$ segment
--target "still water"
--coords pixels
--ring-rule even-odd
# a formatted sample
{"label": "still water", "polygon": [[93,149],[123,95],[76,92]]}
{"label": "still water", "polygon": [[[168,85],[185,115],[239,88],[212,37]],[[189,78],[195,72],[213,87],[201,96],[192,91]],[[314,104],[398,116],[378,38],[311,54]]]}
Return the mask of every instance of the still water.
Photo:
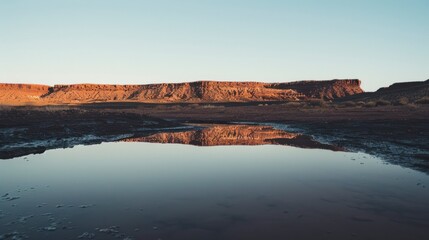
{"label": "still water", "polygon": [[42,154],[0,161],[0,239],[210,239],[426,239],[429,235],[429,178],[427,174],[385,163],[380,159],[369,155],[324,149],[306,149],[284,145],[222,146],[201,146],[139,142],[112,142],[86,146],[80,145],[73,148],[49,150]]}

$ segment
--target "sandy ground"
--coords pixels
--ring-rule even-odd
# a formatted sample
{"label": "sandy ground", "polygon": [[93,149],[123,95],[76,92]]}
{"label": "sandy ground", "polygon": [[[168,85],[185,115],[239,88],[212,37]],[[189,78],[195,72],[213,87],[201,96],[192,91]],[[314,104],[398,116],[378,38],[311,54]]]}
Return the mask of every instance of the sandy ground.
{"label": "sandy ground", "polygon": [[364,107],[340,107],[337,105],[322,107],[313,107],[291,106],[287,104],[275,103],[239,103],[217,104],[154,104],[113,103],[109,104],[93,104],[83,105],[82,108],[87,109],[112,109],[118,111],[122,111],[138,113],[162,118],[175,119],[182,121],[211,121],[228,122],[232,121],[265,122],[321,122],[344,121],[361,121],[384,120],[388,121],[407,120],[420,120],[424,121],[429,119],[429,105],[384,106],[372,107],[368,108]]}

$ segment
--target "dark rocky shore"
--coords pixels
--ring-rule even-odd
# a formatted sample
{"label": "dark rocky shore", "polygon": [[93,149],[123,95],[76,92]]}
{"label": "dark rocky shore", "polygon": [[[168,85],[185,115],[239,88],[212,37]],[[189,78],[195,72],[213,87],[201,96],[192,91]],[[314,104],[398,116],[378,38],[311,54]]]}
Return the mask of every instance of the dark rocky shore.
{"label": "dark rocky shore", "polygon": [[0,159],[7,159],[15,157],[38,153],[42,153],[48,149],[63,148],[71,147],[81,144],[95,144],[108,141],[114,141],[137,133],[142,134],[149,134],[160,130],[182,128],[182,124],[148,116],[142,114],[102,111],[90,111],[72,108],[68,109],[41,109],[39,108],[31,110],[27,108],[22,109],[18,109],[1,110],[0,133]]}
{"label": "dark rocky shore", "polygon": [[[423,171],[429,173],[429,127],[427,123],[429,116],[429,105],[411,106],[384,106],[368,108],[329,106],[292,106],[276,103],[236,103],[217,105],[195,104],[155,104],[111,103],[109,104],[94,104],[78,106],[22,107],[9,107],[1,109],[0,130],[0,159],[8,159],[29,154],[42,153],[48,149],[72,147],[81,144],[95,144],[106,142],[140,138],[143,142],[164,142],[157,133],[163,133],[183,144],[207,145],[206,140],[213,135],[214,131],[202,131],[203,127],[197,123],[212,124],[220,123],[231,124],[251,122],[256,125],[269,123],[276,128],[291,134],[298,134],[296,138],[279,137],[278,133],[265,136],[262,144],[275,144],[336,150],[359,151],[378,156],[390,163]],[[242,138],[248,135],[267,134],[266,130],[254,130],[248,134],[249,129],[226,129],[217,137],[222,138],[223,133]],[[218,145],[228,145],[226,142]],[[175,134],[171,132],[184,132]]]}

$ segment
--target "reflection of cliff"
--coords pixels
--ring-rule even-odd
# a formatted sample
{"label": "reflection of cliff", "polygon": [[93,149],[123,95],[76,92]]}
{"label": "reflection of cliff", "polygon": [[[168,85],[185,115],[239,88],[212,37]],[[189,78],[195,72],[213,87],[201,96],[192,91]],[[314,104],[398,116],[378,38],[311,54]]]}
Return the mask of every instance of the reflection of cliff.
{"label": "reflection of cliff", "polygon": [[166,132],[154,134],[149,136],[124,139],[125,142],[141,142],[164,143],[173,143],[186,144],[200,146],[238,145],[260,145],[269,144],[294,146],[304,148],[315,148],[335,150],[342,150],[335,146],[321,143],[316,141],[309,136],[287,132],[273,128],[269,126],[243,125],[211,125],[200,130],[196,130],[181,132]]}

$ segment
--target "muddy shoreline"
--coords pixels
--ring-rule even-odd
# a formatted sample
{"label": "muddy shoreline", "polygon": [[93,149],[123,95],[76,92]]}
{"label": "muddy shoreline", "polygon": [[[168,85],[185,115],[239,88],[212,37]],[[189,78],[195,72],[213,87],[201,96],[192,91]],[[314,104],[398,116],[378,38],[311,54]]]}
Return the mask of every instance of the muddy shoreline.
{"label": "muddy shoreline", "polygon": [[[298,108],[276,103],[264,104],[235,103],[230,105],[218,104],[129,104],[121,103],[119,104],[89,104],[80,106],[18,107],[1,108],[0,113],[0,158],[5,159],[32,154],[41,153],[49,149],[72,147],[81,144],[94,144],[119,140],[131,137],[145,137],[164,132],[181,132],[202,129],[189,123],[224,124],[251,122],[256,125],[269,123],[276,128],[278,123],[281,130],[306,135],[304,143],[310,143],[314,146],[333,146],[328,148],[367,153],[381,157],[389,163],[395,164],[429,173],[429,127],[426,123],[429,118],[429,107],[425,105],[415,106],[392,106],[368,108],[308,107]],[[298,140],[274,139],[271,144],[291,145],[295,144],[304,146]]]}
{"label": "muddy shoreline", "polygon": [[167,129],[172,130],[186,128],[186,126],[177,122],[168,121],[158,118],[152,117],[142,114],[126,113],[106,111],[89,111],[72,108],[68,109],[42,110],[38,108],[30,110],[17,109],[5,110],[1,111],[0,132],[0,159],[6,159],[33,154],[42,153],[49,149],[62,148],[66,148],[81,144],[97,144],[103,142],[114,141],[137,133],[142,134],[149,134]]}

